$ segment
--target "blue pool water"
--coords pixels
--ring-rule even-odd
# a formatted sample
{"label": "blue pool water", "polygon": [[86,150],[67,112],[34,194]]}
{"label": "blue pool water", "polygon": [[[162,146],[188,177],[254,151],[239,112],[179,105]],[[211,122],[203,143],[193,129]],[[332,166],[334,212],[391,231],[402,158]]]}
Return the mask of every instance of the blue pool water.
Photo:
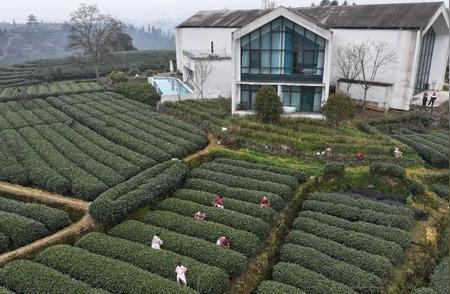
{"label": "blue pool water", "polygon": [[192,92],[188,89],[186,85],[181,82],[176,78],[168,77],[154,77],[153,79],[153,83],[158,92],[162,95],[176,95],[181,94],[179,95],[191,94]]}

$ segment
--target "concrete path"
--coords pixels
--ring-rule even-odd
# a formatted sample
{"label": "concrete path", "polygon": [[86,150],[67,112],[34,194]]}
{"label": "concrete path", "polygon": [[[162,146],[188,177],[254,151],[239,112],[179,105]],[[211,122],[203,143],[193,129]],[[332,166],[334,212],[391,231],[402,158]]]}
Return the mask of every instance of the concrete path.
{"label": "concrete path", "polygon": [[[443,103],[449,100],[449,92],[447,91],[436,91],[437,93],[437,99],[434,104],[434,106],[438,106]],[[422,105],[422,100],[424,92],[422,92],[418,94],[414,96],[413,95],[412,104],[415,105]],[[432,94],[432,91],[427,91],[429,96]],[[428,97],[428,102],[430,101],[430,97],[429,99]]]}

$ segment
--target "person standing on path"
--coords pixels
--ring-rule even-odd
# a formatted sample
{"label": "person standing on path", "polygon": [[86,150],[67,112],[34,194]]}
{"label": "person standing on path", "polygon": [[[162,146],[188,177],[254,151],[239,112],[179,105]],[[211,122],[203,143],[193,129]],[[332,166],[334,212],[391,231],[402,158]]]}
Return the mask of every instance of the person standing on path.
{"label": "person standing on path", "polygon": [[427,104],[428,98],[428,94],[426,90],[423,95],[423,100],[422,98],[423,104],[423,106],[426,106]]}
{"label": "person standing on path", "polygon": [[434,102],[435,102],[437,98],[437,94],[436,91],[433,91],[432,95],[430,96],[430,100],[428,104],[428,106],[434,107]]}

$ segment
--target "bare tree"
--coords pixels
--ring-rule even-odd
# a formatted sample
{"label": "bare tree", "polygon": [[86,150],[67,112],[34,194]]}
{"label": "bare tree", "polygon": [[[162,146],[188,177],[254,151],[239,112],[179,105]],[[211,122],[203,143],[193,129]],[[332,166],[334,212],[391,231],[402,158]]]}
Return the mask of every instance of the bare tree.
{"label": "bare tree", "polygon": [[361,72],[361,68],[358,62],[357,54],[359,50],[357,44],[352,43],[348,43],[343,47],[339,47],[337,50],[337,54],[336,58],[337,64],[337,68],[341,76],[347,81],[346,85],[346,92],[348,93],[352,85],[350,81],[354,80],[359,76]]}
{"label": "bare tree", "polygon": [[272,9],[276,7],[276,3],[275,1],[267,0],[262,0],[262,9]]}
{"label": "bare tree", "polygon": [[97,78],[99,78],[99,72],[98,67],[104,57],[110,53],[124,48],[123,42],[129,42],[132,38],[126,38],[123,23],[109,15],[100,14],[100,12],[96,5],[91,5],[81,4],[79,8],[72,13],[68,26],[68,43],[67,48],[70,50],[81,50],[83,53],[91,56],[93,61]]}
{"label": "bare tree", "polygon": [[200,97],[202,100],[204,97],[204,85],[211,71],[211,62],[209,58],[203,58],[195,60],[194,72],[193,76],[189,76],[188,78],[192,84],[197,90]]}
{"label": "bare tree", "polygon": [[380,41],[376,42],[371,42],[367,41],[362,43],[357,46],[357,62],[360,69],[360,84],[364,90],[363,107],[363,111],[367,110],[366,109],[366,105],[367,93],[372,86],[375,80],[380,69],[391,63],[395,63],[397,56],[394,50],[389,47],[388,43]]}

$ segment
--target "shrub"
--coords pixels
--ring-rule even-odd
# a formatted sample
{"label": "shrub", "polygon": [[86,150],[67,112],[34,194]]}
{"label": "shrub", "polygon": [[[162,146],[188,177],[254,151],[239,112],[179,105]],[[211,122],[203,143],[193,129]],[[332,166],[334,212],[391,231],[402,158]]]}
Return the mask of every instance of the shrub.
{"label": "shrub", "polygon": [[327,163],[324,168],[324,174],[327,176],[332,176],[341,177],[344,175],[345,171],[345,166],[343,163],[335,162],[329,162],[331,163]]}
{"label": "shrub", "polygon": [[306,269],[303,267],[291,263],[281,262],[273,266],[273,279],[276,281],[288,284],[300,289],[308,293],[317,294],[325,293],[346,294],[355,292],[351,288],[345,285],[329,279],[322,275]]}
{"label": "shrub", "polygon": [[[230,198],[226,198],[222,198],[225,208],[228,210],[234,211],[246,214],[263,220],[268,223],[272,223],[277,213],[271,208],[267,208],[263,209],[256,203],[250,203],[243,201]],[[181,189],[176,191],[174,197],[198,203],[204,205],[210,205],[214,202],[216,195],[211,193],[186,189]]]}
{"label": "shrub", "polygon": [[412,195],[416,195],[423,194],[425,190],[425,188],[423,184],[417,181],[407,179],[407,184],[408,188]]}
{"label": "shrub", "polygon": [[206,213],[208,217],[208,221],[225,225],[234,228],[252,233],[258,236],[262,241],[269,230],[269,225],[262,220],[240,213],[228,210],[229,209],[218,209],[214,207],[202,205],[192,202],[174,198],[170,198],[165,200],[158,205],[159,209],[173,212],[185,216],[192,217],[198,210]]}
{"label": "shrub", "polygon": [[[93,217],[104,222],[116,222],[126,217],[131,212],[151,202],[156,198],[176,188],[180,185],[187,173],[187,166],[180,162],[172,162],[159,165],[137,176],[132,178],[126,182],[107,191],[98,197],[90,206],[89,211]],[[145,179],[141,176],[145,175]]]}
{"label": "shrub", "polygon": [[304,171],[298,170],[270,165],[254,163],[246,161],[224,158],[217,158],[213,162],[224,164],[242,167],[244,168],[267,171],[284,175],[292,176],[298,179],[298,183],[302,183],[308,180],[308,176]]}
{"label": "shrub", "polygon": [[200,179],[188,179],[185,184],[184,188],[203,191],[215,194],[216,195],[220,195],[225,198],[230,198],[244,201],[255,204],[258,204],[262,197],[262,196],[266,196],[271,202],[271,206],[274,210],[279,211],[283,208],[285,204],[282,198],[276,194],[270,193],[265,192],[264,195],[259,191],[237,188],[232,188],[212,181]]}
{"label": "shrub", "polygon": [[258,250],[261,245],[261,241],[254,234],[244,231],[228,227],[228,226],[207,221],[198,222],[192,220],[192,217],[184,217],[168,211],[151,211],[142,217],[142,221],[157,226],[162,227],[175,232],[203,239],[214,243],[221,236],[228,236],[231,240],[231,249],[246,255],[247,256],[251,256]]}
{"label": "shrub", "polygon": [[[101,293],[105,294],[110,292],[99,289],[92,288],[88,285],[80,281],[75,280],[68,275],[63,274],[53,269],[31,261],[25,260],[18,260],[7,263],[0,271],[0,284],[17,293],[61,293],[74,294],[78,293],[97,294]],[[1,293],[11,293],[9,292],[0,292]]]}
{"label": "shrub", "polygon": [[299,230],[294,230],[289,233],[286,242],[288,243],[292,243],[307,247],[313,248],[335,259],[357,266],[366,271],[371,272],[382,278],[387,276],[392,269],[392,265],[388,259],[382,256],[372,254],[352,248],[326,238],[324,238]]}
{"label": "shrub", "polygon": [[434,289],[429,288],[421,287],[423,288],[418,288],[413,290],[411,293],[412,294],[436,294],[438,293],[433,290]]}
{"label": "shrub", "polygon": [[191,173],[192,178],[198,178],[219,183],[225,185],[236,188],[240,188],[252,190],[260,191],[261,196],[259,197],[265,196],[265,192],[268,192],[276,194],[280,196],[284,199],[290,198],[293,192],[289,186],[282,184],[274,183],[237,176],[230,175],[225,173],[215,172],[201,168],[196,168]]}
{"label": "shrub", "polygon": [[191,288],[183,287],[173,282],[150,273],[130,264],[102,256],[90,253],[86,250],[66,245],[55,245],[43,251],[36,257],[36,261],[86,283],[93,287],[100,288],[116,293],[134,293],[138,292],[143,293],[196,293]]}
{"label": "shrub", "polygon": [[345,230],[337,227],[328,225],[309,218],[300,217],[296,219],[296,224],[295,229],[302,230],[315,235],[335,241],[349,247],[359,250],[365,251],[369,253],[386,257],[393,263],[395,263],[400,260],[403,254],[402,248],[397,244],[393,242],[384,240],[367,234]]}
{"label": "shrub", "polygon": [[369,134],[378,134],[379,132],[376,128],[369,124],[367,121],[363,120],[358,120],[357,123],[357,127],[358,125],[359,129]]}
{"label": "shrub", "polygon": [[153,273],[170,280],[174,279],[174,269],[179,261],[188,268],[187,278],[188,286],[202,293],[223,293],[228,286],[228,276],[224,271],[217,268],[200,263],[194,259],[165,250],[155,250],[146,245],[140,244],[98,233],[90,233],[79,240],[75,245],[96,254],[115,259],[135,265],[149,272]]}
{"label": "shrub", "polygon": [[449,195],[449,186],[447,185],[438,184],[434,184],[433,186],[432,184],[432,191],[436,193],[439,197],[446,199],[448,199]]}
{"label": "shrub", "polygon": [[114,82],[112,83],[124,82],[128,81],[128,75],[126,73],[119,71],[113,71],[107,76]]}
{"label": "shrub", "polygon": [[232,277],[238,276],[244,269],[246,261],[246,257],[238,252],[232,250],[228,250],[218,247],[214,243],[197,238],[177,233],[158,227],[132,220],[128,220],[116,226],[107,233],[112,236],[129,240],[138,243],[148,245],[155,234],[159,233],[161,238],[164,242],[163,249],[172,251],[181,255],[187,256],[211,266],[217,267],[222,269]]}
{"label": "shrub", "polygon": [[449,293],[449,258],[447,257],[443,258],[430,277],[430,287],[439,294],[444,294]]}
{"label": "shrub", "polygon": [[43,224],[34,220],[18,215],[2,211],[0,211],[0,231],[9,238],[10,242],[9,241],[10,249],[15,249],[22,246],[30,243],[50,233],[48,231]]}
{"label": "shrub", "polygon": [[347,205],[341,204],[330,203],[322,202],[314,200],[308,200],[304,202],[303,209],[306,210],[310,210],[339,217],[351,221],[362,221],[379,225],[382,225],[390,227],[395,227],[400,229],[409,230],[411,227],[411,218],[400,215],[396,215],[379,212],[374,211],[369,209],[363,209]]}
{"label": "shrub", "polygon": [[257,117],[265,123],[275,123],[279,121],[282,110],[282,105],[280,97],[277,94],[273,87],[269,86],[262,86],[258,91],[256,95],[256,105],[255,103]]}
{"label": "shrub", "polygon": [[138,68],[130,68],[128,72],[128,76],[132,76],[134,77],[137,73],[139,76],[140,72]]}
{"label": "shrub", "polygon": [[131,80],[133,81],[120,82],[114,86],[114,91],[125,96],[125,97],[147,104],[152,106],[156,106],[156,104],[161,98],[159,94],[154,87],[149,84],[146,80]]}
{"label": "shrub", "polygon": [[[341,228],[347,230],[368,234],[388,241],[392,241],[396,243],[405,249],[409,246],[411,242],[410,233],[406,231],[400,229],[388,227],[360,221],[350,221],[330,215],[325,214],[317,212],[309,211],[302,211],[298,216],[314,219],[323,223]],[[298,226],[294,221],[294,227]],[[297,220],[301,222],[301,219]]]}
{"label": "shrub", "polygon": [[303,291],[292,286],[282,283],[274,281],[268,280],[261,282],[256,292],[258,294],[305,294],[307,293]]}
{"label": "shrub", "polygon": [[20,215],[27,218],[35,220],[44,224],[47,229],[52,232],[56,231],[70,224],[70,220],[69,215],[65,211],[39,204],[22,202],[0,197],[0,206],[2,211],[9,212],[15,214]]}
{"label": "shrub", "polygon": [[382,280],[374,274],[365,271],[356,266],[336,260],[317,250],[310,248],[292,244],[286,244],[281,249],[280,261],[297,264],[307,269],[325,276],[326,277],[344,284],[354,289],[355,291],[365,293],[379,293],[382,286]]}
{"label": "shrub", "polygon": [[355,107],[350,96],[346,94],[342,93],[338,93],[331,95],[328,99],[326,103],[321,109],[329,124],[334,126],[338,129],[342,122],[350,120],[354,118],[355,114]]}
{"label": "shrub", "polygon": [[214,162],[205,163],[201,167],[208,170],[239,176],[246,178],[249,178],[264,181],[282,184],[290,186],[292,190],[296,189],[298,185],[297,179],[293,177],[285,175],[281,175],[276,173],[240,167],[223,164],[218,163]]}
{"label": "shrub", "polygon": [[369,170],[372,175],[377,176],[386,176],[393,177],[401,179],[404,179],[405,175],[405,169],[400,166],[395,164],[387,163],[373,163],[369,166]]}
{"label": "shrub", "polygon": [[8,250],[9,246],[9,241],[10,243],[8,236],[2,233],[0,233],[0,253],[5,252]]}

